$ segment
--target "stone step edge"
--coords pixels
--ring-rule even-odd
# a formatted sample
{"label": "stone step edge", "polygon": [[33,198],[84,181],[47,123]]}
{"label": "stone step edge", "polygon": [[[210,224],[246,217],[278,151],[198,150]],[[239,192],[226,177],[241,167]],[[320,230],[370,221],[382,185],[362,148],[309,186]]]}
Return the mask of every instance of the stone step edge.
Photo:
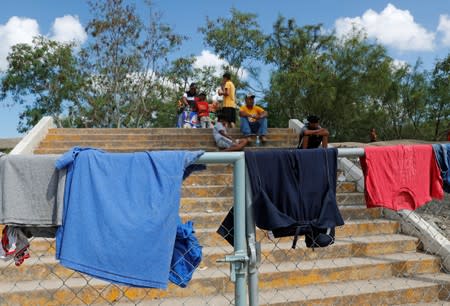
{"label": "stone step edge", "polygon": [[[198,211],[190,212],[184,211],[179,213],[180,217],[184,218],[185,217],[205,217],[209,216],[216,217],[223,216],[225,217],[229,210],[225,211],[212,211],[206,210],[204,211]],[[383,208],[366,208],[366,205],[360,204],[340,204],[338,203],[339,210],[342,211],[363,210],[372,211],[370,210],[375,210],[379,211]],[[179,205],[182,206],[186,204],[184,204]],[[208,201],[210,200],[206,200],[204,201]],[[201,201],[198,202],[201,203]]]}
{"label": "stone step edge", "polygon": [[[324,259],[307,262],[302,262],[301,269],[302,273],[311,273],[314,271],[320,271],[328,269],[334,270],[351,269],[360,269],[363,267],[367,267],[378,264],[382,264],[395,265],[419,262],[426,260],[439,260],[436,256],[413,252],[415,253],[397,253],[385,255],[377,255],[369,257],[354,257],[342,259]],[[7,282],[0,283],[0,295],[3,294],[18,291],[22,291],[20,287],[24,284],[24,292],[28,291],[25,287],[31,287],[28,289],[37,290],[41,289],[45,290],[59,288],[63,282],[62,280],[40,280],[38,281],[31,281],[17,282],[12,284]],[[274,273],[295,272],[298,268],[296,263],[288,262],[281,262],[275,266],[271,263],[262,263],[259,269],[260,276],[265,275],[270,275]],[[192,280],[203,279],[214,279],[229,278],[224,272],[225,269],[228,274],[228,264],[223,263],[224,268],[209,268],[205,270],[194,273]],[[64,281],[65,285],[75,282],[75,287],[77,280],[82,283],[87,281],[85,278],[74,277]],[[95,283],[106,285],[111,283],[94,278],[88,282],[91,286]],[[36,286],[31,285],[36,283]]]}
{"label": "stone step edge", "polygon": [[[436,273],[432,274],[421,274],[419,279],[406,279],[402,277],[395,277],[373,280],[360,280],[326,284],[305,286],[293,289],[291,288],[284,289],[280,288],[272,289],[260,290],[258,297],[260,305],[310,305],[337,305],[340,301],[349,303],[359,297],[359,301],[364,301],[363,303],[367,305],[382,304],[389,304],[389,296],[394,295],[410,299],[402,302],[412,305],[411,303],[422,302],[427,302],[419,305],[448,305],[444,300],[439,301],[437,296],[433,300],[417,301],[417,298],[410,294],[411,290],[417,291],[421,289],[428,291],[434,288],[438,290],[442,286],[450,284],[450,276],[443,273]],[[222,306],[228,306],[234,303],[234,294],[227,293],[219,296],[215,295],[198,297],[176,298],[161,298],[153,302],[149,301],[146,305],[170,306],[175,305],[193,306],[204,305],[207,300],[207,305]],[[117,306],[121,306],[136,305],[129,303],[121,303],[119,299]]]}
{"label": "stone step edge", "polygon": [[[418,238],[401,234],[383,234],[379,235],[375,235],[359,237],[345,238],[337,238],[335,242],[335,246],[342,246],[355,244],[360,245],[368,245],[382,242],[387,243],[395,243],[411,241],[418,243]],[[203,247],[203,257],[222,254],[225,256],[233,253],[233,247],[229,245],[220,247],[218,246],[207,246]],[[38,263],[40,262],[48,264],[58,263],[55,256],[45,255],[34,256],[31,253],[31,258],[23,263],[26,266]],[[292,242],[281,242],[276,244],[278,250],[291,251]],[[261,252],[268,252],[273,250],[274,244],[265,243],[261,245]],[[296,248],[301,250],[306,249],[305,241],[299,241]],[[13,261],[8,262],[0,261],[0,269],[8,267]],[[416,250],[409,250],[404,252],[413,252]],[[36,238],[32,240],[40,239],[45,240],[42,238]]]}

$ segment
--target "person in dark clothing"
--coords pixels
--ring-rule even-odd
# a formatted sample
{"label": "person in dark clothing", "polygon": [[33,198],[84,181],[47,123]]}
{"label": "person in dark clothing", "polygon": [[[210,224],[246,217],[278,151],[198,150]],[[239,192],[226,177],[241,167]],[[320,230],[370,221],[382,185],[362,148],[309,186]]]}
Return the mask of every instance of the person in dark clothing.
{"label": "person in dark clothing", "polygon": [[177,127],[180,128],[184,127],[185,121],[185,120],[189,121],[190,112],[195,110],[196,103],[198,100],[197,91],[197,87],[195,83],[191,83],[188,91],[185,92],[182,97],[178,102],[178,110]]}
{"label": "person in dark clothing", "polygon": [[298,145],[297,148],[302,149],[307,149],[318,148],[321,143],[323,148],[328,148],[328,141],[329,133],[327,129],[321,127],[319,123],[320,118],[314,115],[307,116],[307,122],[300,132]]}
{"label": "person in dark clothing", "polygon": [[189,90],[184,93],[182,97],[183,105],[185,107],[190,107],[191,110],[194,110],[196,101],[198,101],[197,92],[197,87],[195,83],[191,83],[190,86]]}
{"label": "person in dark clothing", "polygon": [[377,137],[376,131],[375,128],[371,128],[369,135],[370,142],[376,142],[378,140]]}

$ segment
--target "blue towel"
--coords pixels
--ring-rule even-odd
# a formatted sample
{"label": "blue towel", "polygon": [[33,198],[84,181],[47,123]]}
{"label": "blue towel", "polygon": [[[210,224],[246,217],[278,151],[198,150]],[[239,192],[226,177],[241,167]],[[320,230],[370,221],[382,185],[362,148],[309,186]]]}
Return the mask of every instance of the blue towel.
{"label": "blue towel", "polygon": [[446,193],[450,193],[450,172],[449,168],[450,166],[450,144],[432,144],[435,155],[436,161],[440,169],[443,182],[443,188]]}
{"label": "blue towel", "polygon": [[197,239],[194,234],[193,222],[189,221],[182,225],[180,220],[177,230],[175,244],[172,257],[171,268],[169,279],[171,282],[183,288],[186,287],[191,278],[193,273],[202,260],[202,248],[199,244]]}
{"label": "blue towel", "polygon": [[179,219],[178,215],[181,186],[185,169],[202,155],[204,151],[164,151],[129,153],[107,153],[93,149],[74,148],[62,156],[56,164],[56,168],[68,167],[63,215],[63,224],[58,230],[56,237],[56,256],[64,266],[108,281],[132,286],[158,288],[166,288]]}

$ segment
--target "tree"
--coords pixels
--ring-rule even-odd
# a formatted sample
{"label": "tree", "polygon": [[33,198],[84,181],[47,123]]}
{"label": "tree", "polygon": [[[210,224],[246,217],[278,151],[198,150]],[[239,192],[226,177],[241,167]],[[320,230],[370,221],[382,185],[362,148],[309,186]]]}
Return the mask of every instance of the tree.
{"label": "tree", "polygon": [[336,95],[331,107],[327,112],[327,116],[333,116],[330,120],[330,130],[334,130],[336,139],[342,141],[365,141],[371,127],[375,127],[382,131],[386,124],[386,112],[383,103],[383,99],[387,90],[392,83],[392,58],[388,56],[385,48],[379,44],[370,42],[363,32],[354,32],[347,36],[337,41],[331,50],[332,56],[333,74],[335,75],[334,88],[336,88]]}
{"label": "tree", "polygon": [[322,31],[321,25],[297,26],[294,20],[287,20],[280,16],[274,25],[273,32],[267,42],[265,59],[267,64],[275,66],[271,76],[270,87],[266,95],[270,113],[277,113],[277,117],[270,119],[275,126],[286,126],[289,118],[304,118],[309,114],[315,114],[319,116],[324,126],[328,127],[334,140],[342,141],[351,140],[366,140],[370,127],[377,126],[386,115],[381,103],[384,94],[390,84],[392,60],[381,45],[370,43],[362,33],[356,32],[349,36],[338,40],[334,35]]}
{"label": "tree", "polygon": [[269,112],[278,115],[271,119],[271,125],[278,126],[286,126],[289,118],[303,118],[312,113],[324,118],[323,115],[328,108],[325,104],[333,100],[335,90],[332,86],[333,73],[330,69],[330,55],[327,51],[332,45],[334,37],[321,33],[321,25],[298,27],[293,19],[286,19],[280,16],[274,24],[272,33],[267,40],[265,47],[265,62],[274,67],[270,82],[270,87],[266,94]]}
{"label": "tree", "polygon": [[227,61],[228,65],[222,68],[229,71],[234,75],[236,89],[244,88],[249,85],[240,78],[244,69],[248,72],[250,76],[257,77],[258,70],[255,64],[259,60],[262,53],[262,48],[266,37],[261,32],[259,24],[256,19],[258,15],[241,12],[234,8],[230,10],[231,16],[230,18],[221,17],[211,21],[207,16],[205,26],[198,29],[204,36],[204,42],[206,46],[211,47],[215,54]]}
{"label": "tree", "polygon": [[90,43],[81,53],[82,67],[85,74],[90,76],[90,85],[84,93],[85,103],[82,111],[92,120],[91,125],[98,127],[147,127],[152,126],[157,118],[156,114],[164,101],[165,97],[161,91],[164,86],[165,67],[168,63],[167,56],[181,44],[183,37],[173,33],[172,28],[161,21],[161,14],[152,10],[152,3],[146,0],[149,10],[148,18],[144,20],[137,14],[135,6],[125,4],[123,0],[88,1],[94,17],[88,24],[86,28],[88,33],[92,38]]}
{"label": "tree", "polygon": [[25,132],[32,127],[44,116],[52,116],[58,125],[62,125],[61,116],[66,106],[79,103],[78,91],[84,86],[84,80],[78,70],[78,63],[76,58],[73,54],[73,46],[69,44],[63,44],[40,36],[34,38],[32,44],[18,44],[13,47],[7,58],[8,62],[8,68],[1,82],[1,99],[11,96],[14,102],[25,106],[25,110],[20,115],[18,131]]}
{"label": "tree", "polygon": [[428,105],[429,113],[429,119],[434,123],[433,140],[437,140],[442,132],[440,128],[446,128],[443,124],[443,122],[450,119],[450,52],[445,59],[437,61],[431,77],[431,95],[432,99]]}

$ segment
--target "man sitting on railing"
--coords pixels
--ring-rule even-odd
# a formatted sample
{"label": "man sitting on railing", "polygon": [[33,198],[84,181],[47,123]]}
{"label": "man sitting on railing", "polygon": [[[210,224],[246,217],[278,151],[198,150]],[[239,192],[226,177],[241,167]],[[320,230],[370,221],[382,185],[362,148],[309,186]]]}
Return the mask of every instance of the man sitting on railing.
{"label": "man sitting on railing", "polygon": [[297,148],[302,149],[307,149],[318,148],[321,143],[323,148],[328,148],[328,139],[329,133],[327,129],[321,127],[319,123],[319,117],[314,115],[307,116],[307,122],[300,132],[298,145]]}

